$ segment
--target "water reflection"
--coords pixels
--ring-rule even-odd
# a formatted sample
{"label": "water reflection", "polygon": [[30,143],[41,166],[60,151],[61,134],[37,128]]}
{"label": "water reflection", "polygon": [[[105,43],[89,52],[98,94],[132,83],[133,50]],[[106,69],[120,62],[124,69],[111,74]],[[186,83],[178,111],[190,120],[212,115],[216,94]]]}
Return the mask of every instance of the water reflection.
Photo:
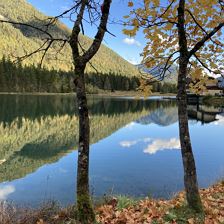
{"label": "water reflection", "polygon": [[224,113],[221,114],[217,115],[216,114],[215,125],[224,125]]}
{"label": "water reflection", "polygon": [[14,192],[15,192],[15,187],[11,185],[4,185],[6,186],[1,186],[0,189],[0,200],[7,200],[8,196]]}
{"label": "water reflection", "polygon": [[128,141],[128,140],[122,141],[121,140],[120,145],[125,148],[129,148],[139,143],[149,143],[143,150],[144,153],[153,154],[157,153],[159,151],[165,150],[170,149],[168,150],[176,149],[180,149],[180,143],[179,139],[175,138],[165,139],[159,139],[143,138],[145,139],[140,139]]}
{"label": "water reflection", "polygon": [[177,122],[178,120],[178,113],[177,106],[175,101],[171,101],[169,107],[162,105],[161,104],[157,102],[157,106],[158,105],[152,113],[150,113],[146,116],[142,117],[136,121],[138,123],[147,125],[153,123],[162,126],[168,126]]}
{"label": "water reflection", "polygon": [[[182,167],[180,155],[180,147],[177,123],[178,119],[176,101],[147,100],[100,98],[89,98],[89,104],[91,113],[90,117],[91,123],[91,150],[90,173],[91,185],[95,195],[101,195],[113,187],[115,193],[127,193],[136,196],[146,196],[149,192],[155,197],[166,197],[174,192],[183,188],[182,181]],[[75,175],[77,156],[76,150],[77,146],[78,124],[76,109],[74,105],[73,96],[6,96],[0,96],[0,101],[3,106],[0,110],[0,183],[0,200],[8,198],[17,202],[22,202],[34,204],[49,198],[54,198],[64,204],[72,203],[74,199]],[[218,141],[223,131],[223,108],[211,108],[200,105],[188,105],[189,116],[195,123],[191,126],[192,140],[199,169],[199,180],[203,187],[215,180],[216,175],[224,173],[223,151]],[[214,122],[211,118],[208,124],[208,114],[215,117]],[[206,128],[200,125],[205,124]],[[203,150],[199,147],[203,145]]]}
{"label": "water reflection", "polygon": [[170,138],[172,139],[156,139],[152,141],[153,142],[149,144],[148,143],[147,148],[144,149],[144,153],[153,154],[154,154],[159,151],[166,150],[180,149],[180,143],[179,139],[175,138]]}
{"label": "water reflection", "polygon": [[[188,105],[188,115],[190,119],[195,119],[193,120],[201,121],[203,125],[204,124],[209,123],[220,120],[223,116],[221,114],[223,113],[224,109],[224,108],[220,107],[218,107],[202,105],[194,104],[196,105]],[[219,115],[220,114],[220,117]]]}

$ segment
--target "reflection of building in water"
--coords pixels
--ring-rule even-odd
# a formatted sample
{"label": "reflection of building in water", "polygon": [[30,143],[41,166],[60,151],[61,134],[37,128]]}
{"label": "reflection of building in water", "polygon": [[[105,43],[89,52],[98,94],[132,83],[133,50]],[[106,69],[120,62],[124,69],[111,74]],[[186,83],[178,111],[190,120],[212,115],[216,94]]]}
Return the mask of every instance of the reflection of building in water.
{"label": "reflection of building in water", "polygon": [[198,120],[196,121],[201,121],[203,123],[208,123],[213,122],[217,120],[217,115],[222,113],[223,112],[223,108],[209,107],[204,105],[200,105],[196,104],[197,105],[188,105],[188,114],[189,118],[194,119]]}

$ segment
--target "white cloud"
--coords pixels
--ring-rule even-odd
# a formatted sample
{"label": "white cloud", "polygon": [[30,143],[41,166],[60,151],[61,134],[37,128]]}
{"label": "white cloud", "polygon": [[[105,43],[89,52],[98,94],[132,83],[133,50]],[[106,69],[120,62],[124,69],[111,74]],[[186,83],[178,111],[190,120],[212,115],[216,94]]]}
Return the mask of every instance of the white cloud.
{"label": "white cloud", "polygon": [[217,125],[223,125],[224,127],[224,116],[222,115],[216,115],[217,122],[216,120],[214,124]]}
{"label": "white cloud", "polygon": [[151,142],[153,140],[150,138],[145,138],[144,137],[143,142],[148,143],[146,142]]}
{"label": "white cloud", "polygon": [[130,129],[131,131],[136,124],[135,122],[132,122],[128,124],[124,127]]}
{"label": "white cloud", "polygon": [[140,139],[127,141],[123,141],[119,143],[122,147],[126,148],[130,148],[130,147],[135,145],[139,143],[149,143],[145,149],[143,151],[144,153],[153,154],[158,153],[156,152],[161,151],[169,149],[169,150],[176,149],[180,149],[180,143],[179,139],[175,138],[165,139],[157,139],[147,138],[144,138]]}
{"label": "white cloud", "polygon": [[137,144],[139,140],[135,140],[133,141],[124,141],[120,142],[120,145],[123,147],[129,148],[130,147]]}
{"label": "white cloud", "polygon": [[15,192],[15,187],[10,185],[8,185],[0,187],[0,200],[6,200],[8,196],[9,195],[14,192]]}
{"label": "white cloud", "polygon": [[173,138],[167,140],[161,139],[156,139],[152,141],[152,143],[147,146],[148,147],[144,149],[144,153],[154,154],[159,151],[161,151],[167,149],[180,149],[180,143],[179,139]]}
{"label": "white cloud", "polygon": [[141,46],[141,43],[133,38],[127,38],[123,39],[123,42],[126,44],[131,45],[135,45],[139,47]]}
{"label": "white cloud", "polygon": [[61,168],[59,168],[59,173],[68,173],[68,170]]}

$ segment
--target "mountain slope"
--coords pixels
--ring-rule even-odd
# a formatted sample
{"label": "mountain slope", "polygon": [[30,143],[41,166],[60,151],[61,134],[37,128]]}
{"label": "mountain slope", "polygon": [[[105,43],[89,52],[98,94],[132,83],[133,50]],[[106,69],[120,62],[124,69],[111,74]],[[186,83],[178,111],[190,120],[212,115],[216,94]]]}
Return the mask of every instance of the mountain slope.
{"label": "mountain slope", "polygon": [[[28,52],[31,52],[39,47],[42,42],[43,35],[32,29],[22,26],[7,24],[0,24],[0,58],[4,55],[9,57],[14,56],[21,56]],[[44,22],[43,20],[48,17],[37,10],[25,0],[5,0],[0,2],[0,18],[20,22],[26,23],[37,26],[42,26]],[[92,59],[92,63],[99,72],[106,72],[104,73],[113,72],[125,75],[136,75],[138,72],[136,68],[113,51],[105,46],[102,46],[96,56]],[[44,66],[48,68],[61,69],[67,71],[71,69],[72,63],[71,51],[69,45],[65,46],[61,54],[57,54],[58,60],[55,60],[57,50],[60,46],[56,43],[45,59]],[[63,23],[59,23],[49,30],[51,34],[56,37],[61,37],[68,36],[70,31]],[[23,63],[37,65],[40,60],[41,56],[40,54],[36,54]],[[80,39],[81,44],[86,47],[91,44],[91,39],[85,36],[81,36]],[[89,64],[88,66],[86,72],[96,72]]]}
{"label": "mountain slope", "polygon": [[[164,79],[163,78],[162,83],[164,83],[177,84],[178,74],[178,70],[177,66],[173,65],[169,68],[169,71],[166,71]],[[161,72],[164,67],[164,66],[157,67],[153,68],[146,68],[143,64],[139,64],[138,66],[137,64],[137,68],[141,70],[145,73],[147,73],[153,76],[157,79]]]}
{"label": "mountain slope", "polygon": [[220,88],[224,88],[224,77],[220,76],[222,77],[218,77],[217,79],[218,81],[218,85]]}

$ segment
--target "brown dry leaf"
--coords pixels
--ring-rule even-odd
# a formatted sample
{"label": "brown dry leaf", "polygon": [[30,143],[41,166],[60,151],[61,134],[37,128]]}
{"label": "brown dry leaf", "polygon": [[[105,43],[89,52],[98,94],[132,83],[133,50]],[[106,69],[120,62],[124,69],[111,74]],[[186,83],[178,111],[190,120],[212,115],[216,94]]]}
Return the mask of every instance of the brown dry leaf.
{"label": "brown dry leaf", "polygon": [[[114,205],[104,205],[97,209],[98,214],[97,219],[100,223],[105,224],[150,224],[154,220],[161,224],[165,223],[164,219],[164,215],[168,213],[170,209],[175,207],[182,206],[185,199],[185,194],[183,191],[171,200],[166,201],[164,200],[154,200],[147,198],[144,200],[139,201],[137,205],[118,211]],[[224,200],[223,196],[224,190],[224,185],[218,184],[207,189],[200,190],[200,192],[205,211],[205,224],[217,224],[224,223]],[[188,224],[197,224],[197,222],[192,218],[188,220]],[[174,224],[177,222],[173,221],[172,223]]]}
{"label": "brown dry leaf", "polygon": [[188,223],[190,224],[194,224],[195,222],[194,223],[194,218],[190,218],[189,220],[188,218]]}
{"label": "brown dry leaf", "polygon": [[220,217],[222,216],[218,217],[218,220],[220,223],[224,223],[224,217]]}
{"label": "brown dry leaf", "polygon": [[36,224],[44,224],[44,223],[43,219],[39,219]]}

